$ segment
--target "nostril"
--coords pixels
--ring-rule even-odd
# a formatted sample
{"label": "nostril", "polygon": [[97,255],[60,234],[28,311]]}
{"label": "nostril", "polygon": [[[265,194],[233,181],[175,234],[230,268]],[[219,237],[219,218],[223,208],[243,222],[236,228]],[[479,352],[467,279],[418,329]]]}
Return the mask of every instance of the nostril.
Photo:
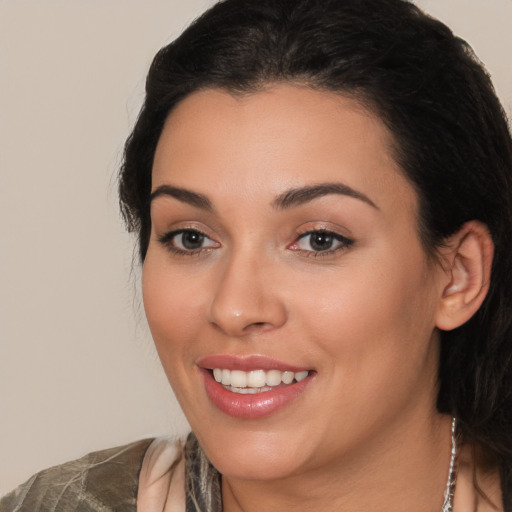
{"label": "nostril", "polygon": [[247,331],[256,330],[263,330],[271,326],[266,322],[253,322],[246,326],[243,330],[247,332]]}
{"label": "nostril", "polygon": [[242,296],[240,290],[226,287],[214,295],[208,313],[208,322],[229,336],[242,336],[248,334],[256,334],[265,332],[281,326],[286,322],[287,317],[285,307],[277,297],[260,297],[246,290]]}

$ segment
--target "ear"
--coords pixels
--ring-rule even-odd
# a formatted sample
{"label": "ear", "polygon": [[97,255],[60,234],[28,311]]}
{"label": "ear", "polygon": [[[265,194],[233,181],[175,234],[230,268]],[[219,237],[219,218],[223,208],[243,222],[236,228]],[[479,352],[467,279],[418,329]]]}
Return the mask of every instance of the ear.
{"label": "ear", "polygon": [[494,248],[491,236],[486,226],[478,221],[470,221],[463,225],[460,230],[446,241],[446,245],[442,251],[442,265],[445,276],[442,292],[436,314],[436,326],[443,330],[451,330],[458,327],[471,318],[481,305],[487,294],[489,287]]}

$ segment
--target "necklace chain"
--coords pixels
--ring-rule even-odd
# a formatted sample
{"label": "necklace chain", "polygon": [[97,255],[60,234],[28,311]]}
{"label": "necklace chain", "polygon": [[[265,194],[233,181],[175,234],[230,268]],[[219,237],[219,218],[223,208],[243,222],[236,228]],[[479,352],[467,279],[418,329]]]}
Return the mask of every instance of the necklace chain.
{"label": "necklace chain", "polygon": [[[203,463],[201,467],[205,467],[209,476],[208,482],[203,482],[205,475],[198,479],[194,478],[190,487],[186,493],[192,493],[195,502],[199,496],[203,501],[207,497],[215,503],[212,508],[207,508],[207,510],[222,510],[220,484],[220,476],[207,459],[202,450],[200,449],[195,436],[189,436],[185,452],[187,457],[194,455],[195,451],[199,451],[199,458]],[[453,504],[457,475],[457,446],[459,437],[457,427],[457,421],[453,417],[451,427],[451,453],[448,478],[446,484],[441,512],[453,512]],[[202,482],[201,489],[197,486],[200,480]]]}
{"label": "necklace chain", "polygon": [[449,467],[449,472],[444,494],[444,498],[443,505],[440,512],[453,512],[453,504],[457,475],[457,426],[457,422],[455,418],[453,418],[451,428],[451,455]]}

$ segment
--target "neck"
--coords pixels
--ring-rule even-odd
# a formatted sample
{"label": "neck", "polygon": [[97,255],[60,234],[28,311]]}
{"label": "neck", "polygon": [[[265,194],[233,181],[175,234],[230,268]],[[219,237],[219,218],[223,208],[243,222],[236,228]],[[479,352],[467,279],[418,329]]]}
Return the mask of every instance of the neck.
{"label": "neck", "polygon": [[252,481],[223,477],[222,483],[223,505],[224,512],[260,512],[264,510],[270,512],[285,510],[292,507],[305,512],[318,510],[329,511],[359,512],[363,510],[387,510],[394,512],[436,512],[441,510],[449,466],[451,445],[451,418],[434,413],[430,418],[417,418],[413,421],[397,424],[387,432],[381,432],[378,438],[356,453],[351,453],[327,466],[318,467],[277,480],[269,481]]}

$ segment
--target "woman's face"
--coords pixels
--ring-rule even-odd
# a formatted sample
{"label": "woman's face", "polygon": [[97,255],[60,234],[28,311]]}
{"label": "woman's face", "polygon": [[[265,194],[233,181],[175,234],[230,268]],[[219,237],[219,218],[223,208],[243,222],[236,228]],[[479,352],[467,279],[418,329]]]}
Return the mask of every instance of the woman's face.
{"label": "woman's face", "polygon": [[391,157],[389,134],[381,122],[354,101],[334,94],[281,85],[262,92],[236,97],[216,89],[191,94],[169,115],[154,158],[151,211],[152,231],[143,271],[143,294],[147,317],[163,366],[188,420],[211,461],[226,476],[261,479],[279,478],[330,467],[385,447],[406,431],[419,431],[435,414],[438,341],[434,329],[443,280],[440,268],[427,260],[417,233],[417,197]]}

